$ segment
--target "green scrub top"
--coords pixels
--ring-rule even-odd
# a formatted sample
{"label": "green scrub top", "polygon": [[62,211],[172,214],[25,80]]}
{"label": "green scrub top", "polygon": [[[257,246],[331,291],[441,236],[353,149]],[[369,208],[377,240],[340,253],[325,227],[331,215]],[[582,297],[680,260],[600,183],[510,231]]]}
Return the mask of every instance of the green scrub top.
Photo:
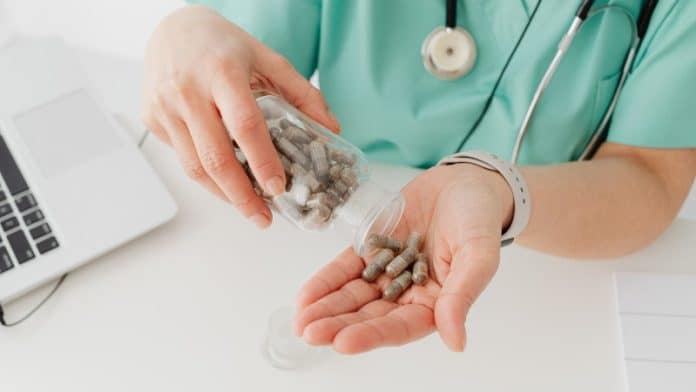
{"label": "green scrub top", "polygon": [[[371,160],[426,167],[459,150],[484,150],[509,158],[520,125],[534,92],[570,23],[581,0],[459,0],[457,24],[471,32],[478,45],[478,59],[471,73],[454,81],[442,81],[427,73],[419,51],[426,36],[445,21],[445,0],[193,0],[212,7],[288,58],[306,78],[318,70],[322,92],[342,125],[342,136],[363,149]],[[644,147],[671,148],[696,147],[696,0],[662,0],[656,9],[647,35],[618,103],[607,137],[611,142]],[[545,164],[577,160],[608,107],[633,36],[632,25],[622,12],[614,8],[591,17],[579,34],[540,103],[519,154],[521,163]],[[594,8],[608,4],[623,6],[635,18],[639,11],[641,0],[598,1]]]}

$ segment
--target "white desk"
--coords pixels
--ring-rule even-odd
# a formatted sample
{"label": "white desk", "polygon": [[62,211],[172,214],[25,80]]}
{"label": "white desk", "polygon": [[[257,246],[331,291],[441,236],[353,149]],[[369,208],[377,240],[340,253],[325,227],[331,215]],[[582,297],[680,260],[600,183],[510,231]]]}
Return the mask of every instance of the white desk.
{"label": "white desk", "polygon": [[[343,247],[343,241],[322,234],[315,238],[301,233],[280,220],[268,232],[261,232],[184,177],[172,153],[151,138],[143,150],[165,181],[181,208],[174,222],[72,274],[54,298],[26,324],[13,329],[0,329],[0,391],[69,391],[292,391],[419,390],[524,391],[623,391],[624,386],[612,281],[613,270],[677,272],[696,272],[696,222],[677,221],[655,245],[631,257],[608,263],[572,262],[513,247],[505,249],[499,273],[473,310],[469,324],[471,342],[465,354],[448,353],[435,335],[405,347],[385,349],[352,358],[330,354],[319,366],[297,372],[278,371],[266,363],[260,349],[269,312],[281,305],[291,304],[299,284]],[[139,64],[86,54],[84,60],[114,111],[134,112],[139,107]],[[413,171],[384,169],[378,175],[394,187],[407,180]],[[24,311],[45,293],[45,289],[9,306],[9,317]],[[257,286],[274,287],[263,296]]]}

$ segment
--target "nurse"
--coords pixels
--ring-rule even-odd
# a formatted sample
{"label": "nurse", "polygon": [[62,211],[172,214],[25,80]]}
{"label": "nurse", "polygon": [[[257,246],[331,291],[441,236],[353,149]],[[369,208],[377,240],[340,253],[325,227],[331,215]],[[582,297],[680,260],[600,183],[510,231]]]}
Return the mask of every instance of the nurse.
{"label": "nurse", "polygon": [[[154,32],[147,50],[144,120],[157,136],[175,150],[186,173],[215,195],[228,202],[262,229],[271,223],[271,211],[259,200],[234,156],[226,128],[246,154],[253,172],[268,193],[277,194],[284,190],[285,177],[251,91],[258,88],[273,90],[304,112],[364,150],[371,160],[428,168],[402,190],[408,204],[399,232],[416,230],[426,234],[425,246],[436,277],[424,287],[412,287],[396,304],[380,300],[380,289],[359,279],[364,262],[348,248],[307,282],[299,294],[296,329],[310,344],[331,345],[342,353],[359,353],[383,346],[401,345],[437,331],[448,348],[462,352],[466,343],[465,321],[470,308],[497,271],[502,237],[514,236],[523,246],[571,258],[613,258],[633,252],[655,240],[674,219],[696,176],[696,1],[663,0],[659,2],[618,102],[605,139],[591,160],[577,162],[609,107],[634,35],[634,25],[618,7],[589,16],[538,106],[521,147],[517,166],[488,157],[457,164],[433,166],[455,152],[486,151],[510,161],[518,131],[537,87],[581,1],[533,0],[457,1],[456,25],[470,32],[478,53],[467,74],[447,81],[434,76],[424,65],[420,50],[425,38],[445,20],[446,0],[411,2],[392,0],[369,1],[271,0],[258,1],[204,0],[170,14]],[[611,0],[637,19],[641,0]],[[321,93],[306,80],[317,70],[321,78]]]}

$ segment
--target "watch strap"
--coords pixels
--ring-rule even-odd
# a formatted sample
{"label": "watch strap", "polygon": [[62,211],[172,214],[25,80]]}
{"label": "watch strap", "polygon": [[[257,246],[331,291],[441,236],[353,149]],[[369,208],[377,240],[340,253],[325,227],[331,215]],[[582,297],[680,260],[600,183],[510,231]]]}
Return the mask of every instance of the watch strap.
{"label": "watch strap", "polygon": [[442,159],[437,165],[448,165],[464,163],[473,164],[488,170],[498,172],[505,180],[512,191],[514,207],[514,211],[512,220],[508,228],[502,233],[501,242],[501,246],[505,246],[511,244],[514,240],[526,227],[529,221],[531,214],[531,199],[527,184],[522,174],[515,166],[491,153],[480,151],[470,151],[457,153]]}

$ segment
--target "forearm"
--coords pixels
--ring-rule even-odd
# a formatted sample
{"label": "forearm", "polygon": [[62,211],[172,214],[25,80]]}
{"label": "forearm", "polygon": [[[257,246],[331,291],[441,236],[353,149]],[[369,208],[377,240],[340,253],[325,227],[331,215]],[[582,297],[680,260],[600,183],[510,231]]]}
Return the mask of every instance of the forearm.
{"label": "forearm", "polygon": [[666,159],[660,154],[670,154],[666,149],[659,152],[650,151],[646,154],[635,154],[635,149],[610,144],[601,150],[593,161],[522,168],[532,194],[533,208],[532,216],[527,228],[519,238],[520,244],[546,252],[575,258],[600,258],[620,256],[638,250],[656,239],[674,219],[689,189],[696,173],[696,150],[674,150],[677,155]]}

